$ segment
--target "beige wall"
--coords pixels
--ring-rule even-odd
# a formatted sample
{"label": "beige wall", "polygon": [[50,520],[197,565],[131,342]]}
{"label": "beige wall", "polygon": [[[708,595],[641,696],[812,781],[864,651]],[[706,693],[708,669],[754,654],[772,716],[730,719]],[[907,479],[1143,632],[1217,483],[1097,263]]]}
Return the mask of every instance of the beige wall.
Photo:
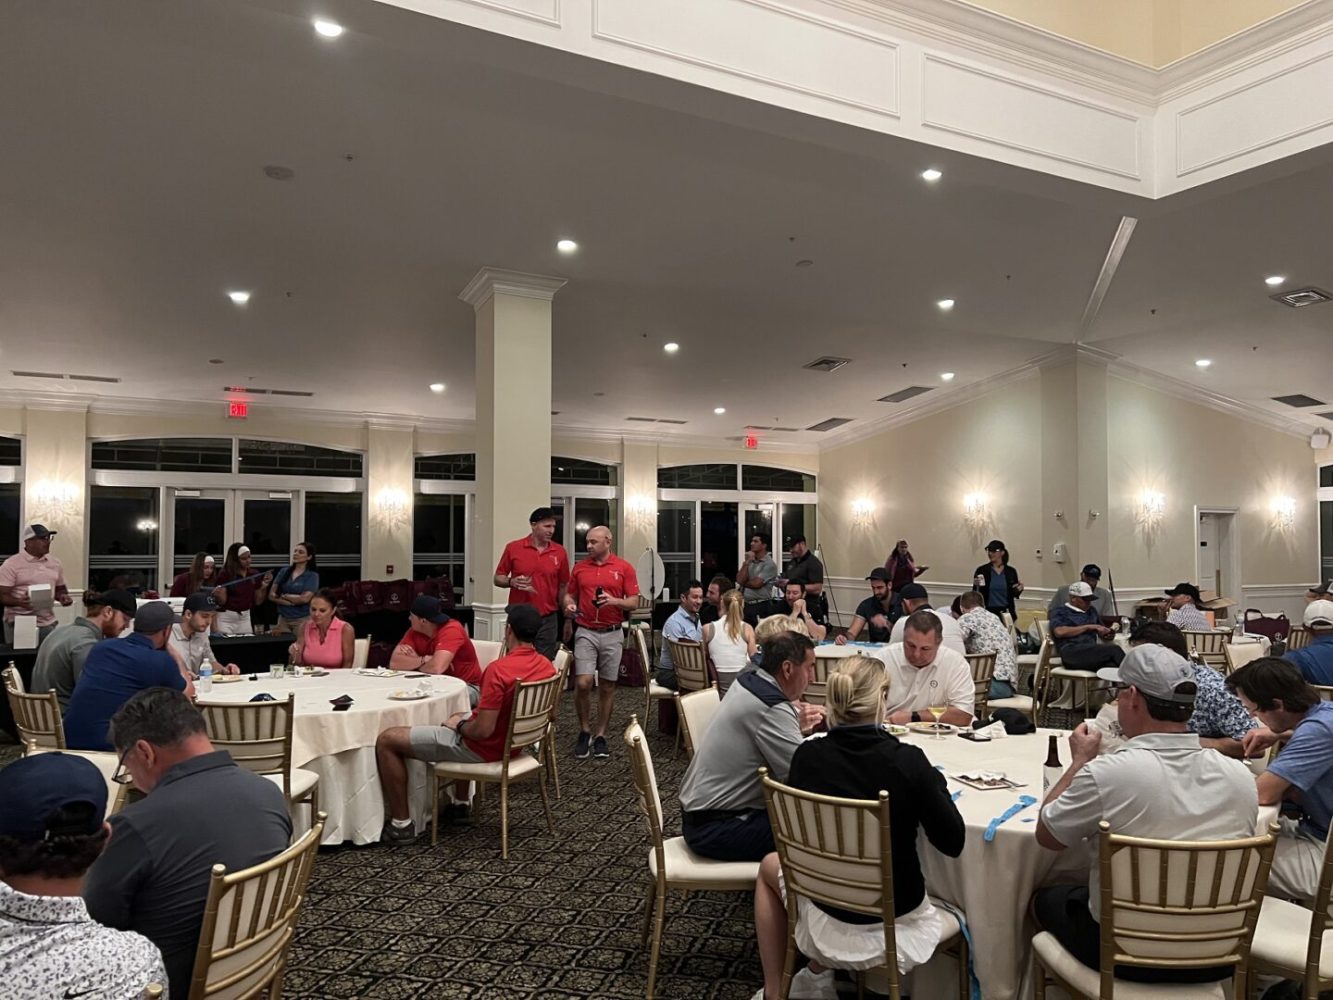
{"label": "beige wall", "polygon": [[364,547],[362,572],[370,579],[411,578],[413,533],[412,508],[414,462],[413,431],[409,428],[371,426],[368,431],[368,450],[366,466],[366,501],[368,505],[368,537]]}
{"label": "beige wall", "polygon": [[53,554],[60,558],[65,570],[66,583],[71,590],[81,590],[85,584],[87,468],[85,426],[87,415],[83,410],[45,410],[27,409],[24,416],[25,460],[23,492],[24,498],[23,520],[27,523],[40,523],[59,533],[53,545]]}

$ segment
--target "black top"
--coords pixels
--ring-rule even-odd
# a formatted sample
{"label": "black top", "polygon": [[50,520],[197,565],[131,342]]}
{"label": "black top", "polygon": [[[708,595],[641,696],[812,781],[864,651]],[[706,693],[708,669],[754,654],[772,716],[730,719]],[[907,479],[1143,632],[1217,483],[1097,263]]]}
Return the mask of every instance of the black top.
{"label": "black top", "polygon": [[185,760],[171,768],[148,796],[109,818],[113,831],[106,850],[91,867],[82,893],[90,914],[98,922],[117,929],[137,931],[151,940],[162,951],[172,997],[188,997],[212,866],[221,862],[230,873],[258,864],[285,850],[293,832],[285,797],[277,784],[237,766],[226,751],[216,751]]}
{"label": "black top", "polygon": [[720,620],[720,612],[718,608],[705,601],[701,608],[699,616],[700,624],[714,623]]}
{"label": "black top", "polygon": [[822,584],[824,580],[824,567],[821,561],[808,550],[803,556],[792,560],[786,569],[786,578],[788,582],[799,583],[803,586],[810,584]]}
{"label": "black top", "polygon": [[[855,611],[855,616],[859,617],[866,622],[866,630],[864,641],[879,643],[888,643],[891,635],[892,618],[890,611],[885,609],[877,597],[872,595],[859,603]],[[871,619],[877,615],[883,615],[890,624],[889,628],[881,628],[872,624]]]}
{"label": "black top", "polygon": [[[889,792],[890,804],[895,916],[901,916],[920,906],[925,896],[925,886],[917,850],[918,827],[924,830],[931,845],[950,857],[960,856],[965,840],[965,824],[948,792],[944,774],[935,770],[919,747],[903,743],[877,725],[834,726],[826,736],[806,740],[793,754],[787,784],[805,791],[846,798],[875,799],[881,789]],[[821,906],[826,912],[849,923],[877,923],[867,915]]]}
{"label": "black top", "polygon": [[[991,602],[990,587],[995,570],[991,563],[988,562],[977,567],[974,573],[974,585],[972,589],[980,593],[985,601],[989,610],[1008,610],[1012,618],[1016,619],[1016,593],[1014,589],[1019,580],[1017,571],[1010,565],[1005,565],[1003,571],[1007,582],[1008,606],[996,608]],[[983,576],[984,584],[980,586],[975,585],[975,576]]]}

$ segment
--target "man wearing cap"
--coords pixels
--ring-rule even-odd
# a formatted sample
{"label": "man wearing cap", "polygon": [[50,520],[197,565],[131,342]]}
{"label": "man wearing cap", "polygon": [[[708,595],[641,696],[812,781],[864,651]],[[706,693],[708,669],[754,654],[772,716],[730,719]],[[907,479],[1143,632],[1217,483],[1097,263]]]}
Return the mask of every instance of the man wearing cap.
{"label": "man wearing cap", "polygon": [[810,551],[804,534],[798,534],[790,540],[790,550],[792,558],[786,569],[786,578],[788,582],[800,583],[807,599],[817,599],[813,602],[824,605],[824,564]]}
{"label": "man wearing cap", "polygon": [[[201,591],[190,595],[185,600],[180,621],[172,626],[168,640],[167,649],[184,669],[188,670],[192,677],[197,678],[204,659],[213,660],[209,637],[218,607],[209,593]],[[227,674],[239,674],[239,668],[234,664],[215,665],[215,672]]]}
{"label": "man wearing cap", "polygon": [[1330,591],[1333,590],[1333,581],[1322,581],[1307,590],[1305,597],[1307,603],[1319,600],[1326,600],[1330,599]]}
{"label": "man wearing cap", "polygon": [[107,733],[111,718],[132,696],[148,688],[165,687],[184,692],[191,700],[195,694],[192,682],[165,649],[175,617],[169,605],[161,601],[147,602],[137,610],[132,635],[97,644],[88,655],[83,671],[70,699],[64,722],[67,744],[72,749],[108,751],[112,749]]}
{"label": "man wearing cap", "polygon": [[3,625],[6,645],[12,645],[14,637],[14,620],[17,615],[36,615],[39,644],[55,628],[56,620],[50,606],[35,610],[30,602],[29,587],[47,585],[51,587],[54,600],[64,606],[71,604],[60,560],[50,554],[51,540],[57,533],[40,524],[26,526],[22,534],[22,550],[0,563],[0,602],[4,607]]}
{"label": "man wearing cap", "polygon": [[[1092,589],[1092,607],[1102,618],[1114,616],[1114,609],[1112,596],[1108,590],[1100,587],[1102,572],[1097,564],[1087,564],[1082,568],[1080,580]],[[1069,599],[1069,585],[1062,585],[1055,593],[1048,606],[1048,614],[1067,603]]]}
{"label": "man wearing cap", "polygon": [[[951,622],[957,629],[957,622],[928,608],[921,608],[895,624],[895,631],[902,625],[902,640],[870,652],[886,664],[889,684],[885,708],[886,721],[896,724],[939,721],[952,725],[967,726],[972,722],[975,704],[975,687],[970,668],[963,654],[943,642],[942,623]],[[926,710],[947,705],[943,715],[937,720]]]}
{"label": "man wearing cap", "polygon": [[914,582],[906,585],[895,596],[900,600],[904,615],[896,620],[891,631],[889,643],[903,643],[907,618],[920,611],[928,611],[940,620],[943,647],[965,657],[966,651],[963,634],[957,621],[949,614],[936,611],[930,604],[927,590],[923,585]]}
{"label": "man wearing cap", "polygon": [[[1104,667],[1098,675],[1121,689],[1117,702],[1118,721],[1128,740],[1117,751],[1098,757],[1101,733],[1082,722],[1069,737],[1071,764],[1046,795],[1036,827],[1036,839],[1043,848],[1059,852],[1096,837],[1101,820],[1108,821],[1114,833],[1145,838],[1190,841],[1222,840],[1252,836],[1259,806],[1252,775],[1241,762],[1201,747],[1198,736],[1188,731],[1187,723],[1194,709],[1196,686],[1191,663],[1162,645],[1146,644],[1132,649],[1117,669]],[[1064,885],[1038,890],[1031,903],[1035,921],[1085,965],[1097,970],[1100,958],[1099,873],[1095,862],[1090,871],[1090,885]],[[1212,982],[1231,976],[1229,967],[1185,970],[1119,969],[1117,975],[1127,980],[1154,982]]]}
{"label": "man wearing cap", "polygon": [[85,613],[70,624],[57,627],[38,649],[30,690],[38,694],[55,691],[63,713],[90,653],[99,640],[117,638],[134,619],[136,604],[134,597],[125,590],[110,590],[99,594],[89,591],[84,594]]}
{"label": "man wearing cap", "polygon": [[497,565],[493,580],[494,587],[509,587],[508,604],[533,604],[542,618],[542,628],[534,647],[549,659],[554,659],[560,640],[560,610],[564,605],[570,574],[570,562],[566,550],[553,539],[557,524],[554,510],[548,507],[539,507],[530,514],[530,535],[507,543]]}
{"label": "man wearing cap", "polygon": [[109,827],[104,818],[108,798],[106,781],[96,766],[79,756],[55,752],[21,758],[0,771],[0,977],[6,996],[20,998],[96,997],[105,1000],[138,1000],[149,983],[166,984],[166,973],[159,949],[144,936],[130,931],[114,930],[92,920],[81,896],[87,871],[107,845]]}
{"label": "man wearing cap", "polygon": [[[381,732],[376,743],[377,764],[388,816],[381,839],[392,844],[411,843],[417,835],[409,811],[406,759],[417,759],[432,763],[444,761],[471,763],[500,761],[504,749],[517,683],[541,681],[555,676],[554,665],[533,646],[543,626],[543,617],[532,603],[508,606],[505,640],[509,653],[492,662],[484,672],[480,699],[470,713],[456,713],[439,726],[394,727]],[[467,782],[458,782],[453,790],[459,811],[466,813]]]}
{"label": "man wearing cap", "polygon": [[1169,611],[1166,620],[1183,631],[1211,631],[1213,627],[1198,607],[1201,597],[1199,590],[1192,583],[1182,582],[1164,593],[1171,598]]}
{"label": "man wearing cap", "polygon": [[390,669],[453,676],[467,684],[471,704],[476,705],[482,679],[482,672],[475,648],[464,627],[444,611],[439,598],[422,594],[414,598],[409,613],[409,628],[392,653],[389,664]]}
{"label": "man wearing cap", "polygon": [[1286,652],[1284,658],[1297,666],[1308,682],[1321,685],[1333,685],[1333,601],[1322,599],[1310,602],[1303,613],[1303,623],[1310,633],[1310,639],[1306,647]]}
{"label": "man wearing cap", "polygon": [[883,567],[875,567],[865,579],[870,582],[871,595],[859,603],[848,631],[835,639],[835,643],[839,645],[858,640],[864,630],[868,630],[866,640],[873,643],[884,643],[889,641],[892,627],[889,620],[890,605],[892,598],[890,590],[891,577],[889,571]]}
{"label": "man wearing cap", "polygon": [[1091,608],[1092,588],[1086,583],[1079,581],[1070,585],[1068,601],[1049,615],[1051,634],[1064,667],[1079,670],[1091,671],[1118,666],[1125,655],[1116,643],[1099,641],[1109,639],[1114,635],[1110,629],[1102,625],[1100,616]]}

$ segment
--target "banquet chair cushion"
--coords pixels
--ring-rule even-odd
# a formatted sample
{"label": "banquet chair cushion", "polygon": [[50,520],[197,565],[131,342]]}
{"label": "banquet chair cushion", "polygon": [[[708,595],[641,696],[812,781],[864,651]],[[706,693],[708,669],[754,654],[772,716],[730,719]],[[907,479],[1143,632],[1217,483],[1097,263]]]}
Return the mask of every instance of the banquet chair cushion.
{"label": "banquet chair cushion", "polygon": [[1034,703],[1032,697],[1024,695],[1016,695],[1011,697],[995,699],[995,698],[988,699],[987,704],[989,710],[993,713],[996,709],[1009,708],[1026,714],[1033,711]]}
{"label": "banquet chair cushion", "polygon": [[[319,775],[312,771],[300,768],[292,768],[291,775],[291,797],[294,801],[298,801],[306,796],[319,782]],[[262,776],[271,781],[279,787],[282,788],[282,776],[278,774],[266,774]]]}
{"label": "banquet chair cushion", "polygon": [[669,688],[664,687],[654,680],[649,680],[649,698],[653,699],[660,698],[674,698],[678,692]]}
{"label": "banquet chair cushion", "polygon": [[[1278,966],[1296,973],[1304,971],[1311,925],[1312,910],[1292,902],[1266,896],[1263,901],[1253,939],[1251,951],[1256,961]],[[1319,972],[1321,979],[1333,979],[1333,929],[1323,935]]]}
{"label": "banquet chair cushion", "polygon": [[[1062,667],[1053,667],[1049,672],[1049,676],[1068,679],[1085,680],[1097,679],[1097,675],[1095,671],[1082,670],[1070,668],[1066,668]],[[1054,659],[1050,662],[1055,663]]]}
{"label": "banquet chair cushion", "polygon": [[[663,845],[667,881],[673,885],[692,884],[702,887],[747,889],[752,888],[757,878],[759,866],[758,862],[724,862],[701,857],[690,850],[683,837],[664,839]],[[649,849],[648,854],[649,871],[653,877],[657,877],[657,862],[656,851]]]}
{"label": "banquet chair cushion", "polygon": [[[1033,940],[1033,947],[1047,968],[1074,987],[1083,997],[1097,998],[1100,993],[1100,971],[1087,967],[1064,948],[1050,932],[1041,932]],[[1116,979],[1114,990],[1115,1000],[1227,1000],[1233,993],[1231,980],[1199,984],[1158,984],[1131,982]]]}
{"label": "banquet chair cushion", "polygon": [[[449,761],[433,765],[437,774],[485,779],[497,782],[501,779],[502,769],[502,761],[469,763]],[[511,780],[518,778],[540,768],[542,763],[530,753],[521,753],[511,759],[509,770],[509,776]]]}

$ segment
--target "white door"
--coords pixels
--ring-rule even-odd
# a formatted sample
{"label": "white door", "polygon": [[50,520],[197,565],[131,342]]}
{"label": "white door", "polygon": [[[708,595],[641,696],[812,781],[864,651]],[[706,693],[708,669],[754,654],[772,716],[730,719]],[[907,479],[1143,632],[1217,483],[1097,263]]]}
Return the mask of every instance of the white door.
{"label": "white door", "polygon": [[1221,591],[1219,585],[1219,551],[1218,538],[1219,534],[1218,515],[1203,512],[1199,517],[1199,547],[1197,557],[1197,578],[1200,589]]}

